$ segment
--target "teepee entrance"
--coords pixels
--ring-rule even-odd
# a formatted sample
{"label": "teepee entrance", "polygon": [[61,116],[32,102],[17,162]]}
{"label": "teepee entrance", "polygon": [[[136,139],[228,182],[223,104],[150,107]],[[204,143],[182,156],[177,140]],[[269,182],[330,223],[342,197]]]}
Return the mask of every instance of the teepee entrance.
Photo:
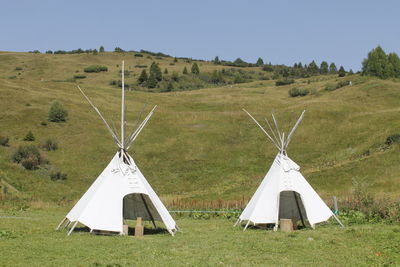
{"label": "teepee entrance", "polygon": [[306,211],[302,200],[300,194],[294,191],[282,191],[279,196],[279,220],[282,219],[291,219],[296,223],[301,220],[302,225],[305,226],[305,218],[307,218]]}
{"label": "teepee entrance", "polygon": [[161,217],[154,206],[150,199],[148,195],[139,193],[133,193],[126,195],[123,199],[123,219],[128,220],[136,220],[139,216],[145,221],[151,221],[155,229],[156,227],[155,221],[162,221]]}

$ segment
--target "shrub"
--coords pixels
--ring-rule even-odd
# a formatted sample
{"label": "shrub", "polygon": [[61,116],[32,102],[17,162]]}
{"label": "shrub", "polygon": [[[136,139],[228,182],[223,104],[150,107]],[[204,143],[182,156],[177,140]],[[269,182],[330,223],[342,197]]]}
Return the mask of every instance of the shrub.
{"label": "shrub", "polygon": [[51,180],[56,181],[62,180],[66,180],[67,178],[67,174],[57,170],[58,171],[52,171],[49,176],[50,176]]}
{"label": "shrub", "polygon": [[83,79],[87,77],[86,75],[81,74],[77,74],[72,77],[75,79]]}
{"label": "shrub", "polygon": [[9,146],[9,137],[7,136],[0,136],[0,145],[3,146]]}
{"label": "shrub", "polygon": [[328,91],[333,91],[337,89],[342,88],[342,87],[350,85],[350,81],[341,81],[336,84],[337,85],[331,84],[326,84],[325,86],[325,90]]}
{"label": "shrub", "polygon": [[111,80],[109,83],[109,85],[117,85],[117,80]]}
{"label": "shrub", "polygon": [[306,89],[293,88],[289,90],[288,93],[290,97],[296,97],[301,96],[299,97],[305,96],[309,94],[309,90],[307,89]]}
{"label": "shrub", "polygon": [[48,120],[52,122],[64,122],[67,120],[68,116],[68,111],[60,102],[56,101],[54,101],[51,106],[49,111]]}
{"label": "shrub", "polygon": [[40,124],[43,126],[47,126],[47,122],[46,121],[42,121]]}
{"label": "shrub", "polygon": [[138,57],[143,57],[143,54],[139,53],[135,53],[135,55],[133,56]]}
{"label": "shrub", "polygon": [[276,81],[275,85],[278,86],[282,86],[292,84],[295,82],[294,79],[290,79],[284,78],[286,79],[281,79]]}
{"label": "shrub", "polygon": [[58,149],[58,142],[54,140],[49,138],[49,139],[46,140],[40,145],[41,147],[42,148],[49,151],[53,151]]}
{"label": "shrub", "polygon": [[386,139],[385,144],[388,145],[397,144],[395,143],[400,144],[400,134],[395,134],[388,136]]}
{"label": "shrub", "polygon": [[98,65],[93,65],[86,67],[84,70],[84,72],[91,73],[96,73],[104,71],[108,71],[108,68],[106,66]]}
{"label": "shrub", "polygon": [[337,89],[337,86],[334,84],[326,84],[324,89],[327,91],[332,91]]}
{"label": "shrub", "polygon": [[15,70],[18,71],[23,70],[23,68],[21,67],[16,67]]}
{"label": "shrub", "polygon": [[133,66],[136,68],[147,68],[147,65],[138,65],[140,64]]}
{"label": "shrub", "polygon": [[182,73],[186,75],[187,73],[188,75],[188,70],[187,70],[186,66],[185,66]]}
{"label": "shrub", "polygon": [[32,131],[28,131],[28,132],[25,136],[23,140],[26,141],[34,141],[35,139],[34,135],[33,135]]}
{"label": "shrub", "polygon": [[19,146],[14,152],[11,157],[14,162],[16,163],[20,163],[25,169],[31,170],[36,169],[39,165],[48,163],[48,162],[41,154],[37,147],[33,146]]}
{"label": "shrub", "polygon": [[179,74],[178,73],[174,71],[171,76],[171,80],[172,80],[176,82],[180,81],[179,80]]}

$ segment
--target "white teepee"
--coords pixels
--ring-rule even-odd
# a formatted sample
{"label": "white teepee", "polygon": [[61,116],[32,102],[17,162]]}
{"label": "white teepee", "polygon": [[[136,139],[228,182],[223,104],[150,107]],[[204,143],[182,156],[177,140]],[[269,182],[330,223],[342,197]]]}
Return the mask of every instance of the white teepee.
{"label": "white teepee", "polygon": [[130,147],[152,115],[156,107],[156,105],[144,120],[136,125],[135,129],[129,137],[125,139],[124,88],[124,62],[122,62],[122,100],[121,123],[121,135],[120,140],[97,108],[84,93],[78,85],[78,88],[103,121],[118,146],[118,150],[109,164],[67,215],[61,222],[57,228],[71,226],[68,235],[72,232],[78,222],[87,226],[91,231],[98,230],[123,233],[123,219],[130,219],[135,220],[138,216],[145,220],[152,221],[155,227],[155,221],[162,221],[167,229],[173,236],[178,229],[174,220],[170,214],[139,169],[132,158],[127,152]]}
{"label": "white teepee", "polygon": [[285,139],[285,134],[280,132],[278,124],[273,113],[272,117],[275,127],[275,132],[269,123],[266,119],[271,135],[260,125],[251,114],[244,110],[254,121],[279,150],[279,151],[271,167],[262,182],[241,214],[235,225],[247,221],[244,231],[251,222],[253,225],[260,224],[275,224],[274,230],[277,230],[280,218],[301,220],[303,224],[306,218],[313,229],[316,223],[326,221],[333,215],[340,225],[343,226],[339,220],[319,196],[303,176],[300,172],[300,167],[287,156],[286,150],[295,131],[304,117],[304,111],[294,126]]}

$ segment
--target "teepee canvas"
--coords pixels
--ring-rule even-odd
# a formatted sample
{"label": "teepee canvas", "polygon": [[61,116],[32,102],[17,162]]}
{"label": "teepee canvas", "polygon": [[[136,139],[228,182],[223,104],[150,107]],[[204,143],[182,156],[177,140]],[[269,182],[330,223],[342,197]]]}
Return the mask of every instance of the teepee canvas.
{"label": "teepee canvas", "polygon": [[288,146],[295,131],[304,117],[304,111],[285,139],[285,133],[281,133],[274,115],[272,113],[272,117],[275,127],[274,131],[267,119],[266,121],[271,133],[264,129],[251,114],[244,110],[261,129],[272,142],[278,148],[279,152],[275,158],[270,169],[246,207],[241,214],[235,225],[246,222],[245,231],[250,223],[254,225],[261,224],[275,224],[274,230],[277,230],[280,219],[292,219],[296,221],[302,220],[303,226],[306,219],[313,229],[317,223],[327,221],[332,215],[343,226],[335,215],[306,180],[300,172],[300,167],[288,157],[286,151]]}
{"label": "teepee canvas", "polygon": [[174,235],[178,228],[174,220],[170,214],[139,169],[132,158],[127,152],[152,115],[156,107],[154,107],[145,119],[140,124],[139,122],[132,134],[125,138],[124,94],[124,63],[122,63],[122,95],[121,136],[119,139],[115,132],[109,125],[100,112],[78,86],[78,88],[103,121],[118,146],[118,150],[109,164],[67,215],[61,222],[57,228],[66,227],[71,226],[68,235],[72,232],[76,225],[80,223],[90,228],[91,231],[96,230],[123,233],[123,220],[127,219],[136,220],[139,216],[144,220],[152,221],[155,227],[155,221],[163,222],[168,232]]}

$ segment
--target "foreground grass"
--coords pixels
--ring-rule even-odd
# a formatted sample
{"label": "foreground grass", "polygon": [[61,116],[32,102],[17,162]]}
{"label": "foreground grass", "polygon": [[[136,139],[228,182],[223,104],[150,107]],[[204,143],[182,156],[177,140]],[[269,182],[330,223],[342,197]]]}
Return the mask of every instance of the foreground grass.
{"label": "foreground grass", "polygon": [[186,218],[176,220],[183,231],[172,238],[168,233],[149,234],[141,238],[122,236],[98,236],[83,232],[77,232],[68,237],[65,231],[57,232],[53,230],[66,211],[42,211],[2,212],[0,220],[0,266],[55,266],[59,265],[80,266],[124,266],[131,265],[179,266],[183,265],[200,266],[231,265],[252,266],[256,265],[271,266],[309,266],[313,264],[317,266],[394,266],[400,262],[400,227],[385,225],[363,225],[340,228],[333,224],[321,226],[314,230],[300,230],[289,234],[285,233],[251,229],[245,232],[239,227],[234,228],[232,221],[223,219],[195,220]]}

